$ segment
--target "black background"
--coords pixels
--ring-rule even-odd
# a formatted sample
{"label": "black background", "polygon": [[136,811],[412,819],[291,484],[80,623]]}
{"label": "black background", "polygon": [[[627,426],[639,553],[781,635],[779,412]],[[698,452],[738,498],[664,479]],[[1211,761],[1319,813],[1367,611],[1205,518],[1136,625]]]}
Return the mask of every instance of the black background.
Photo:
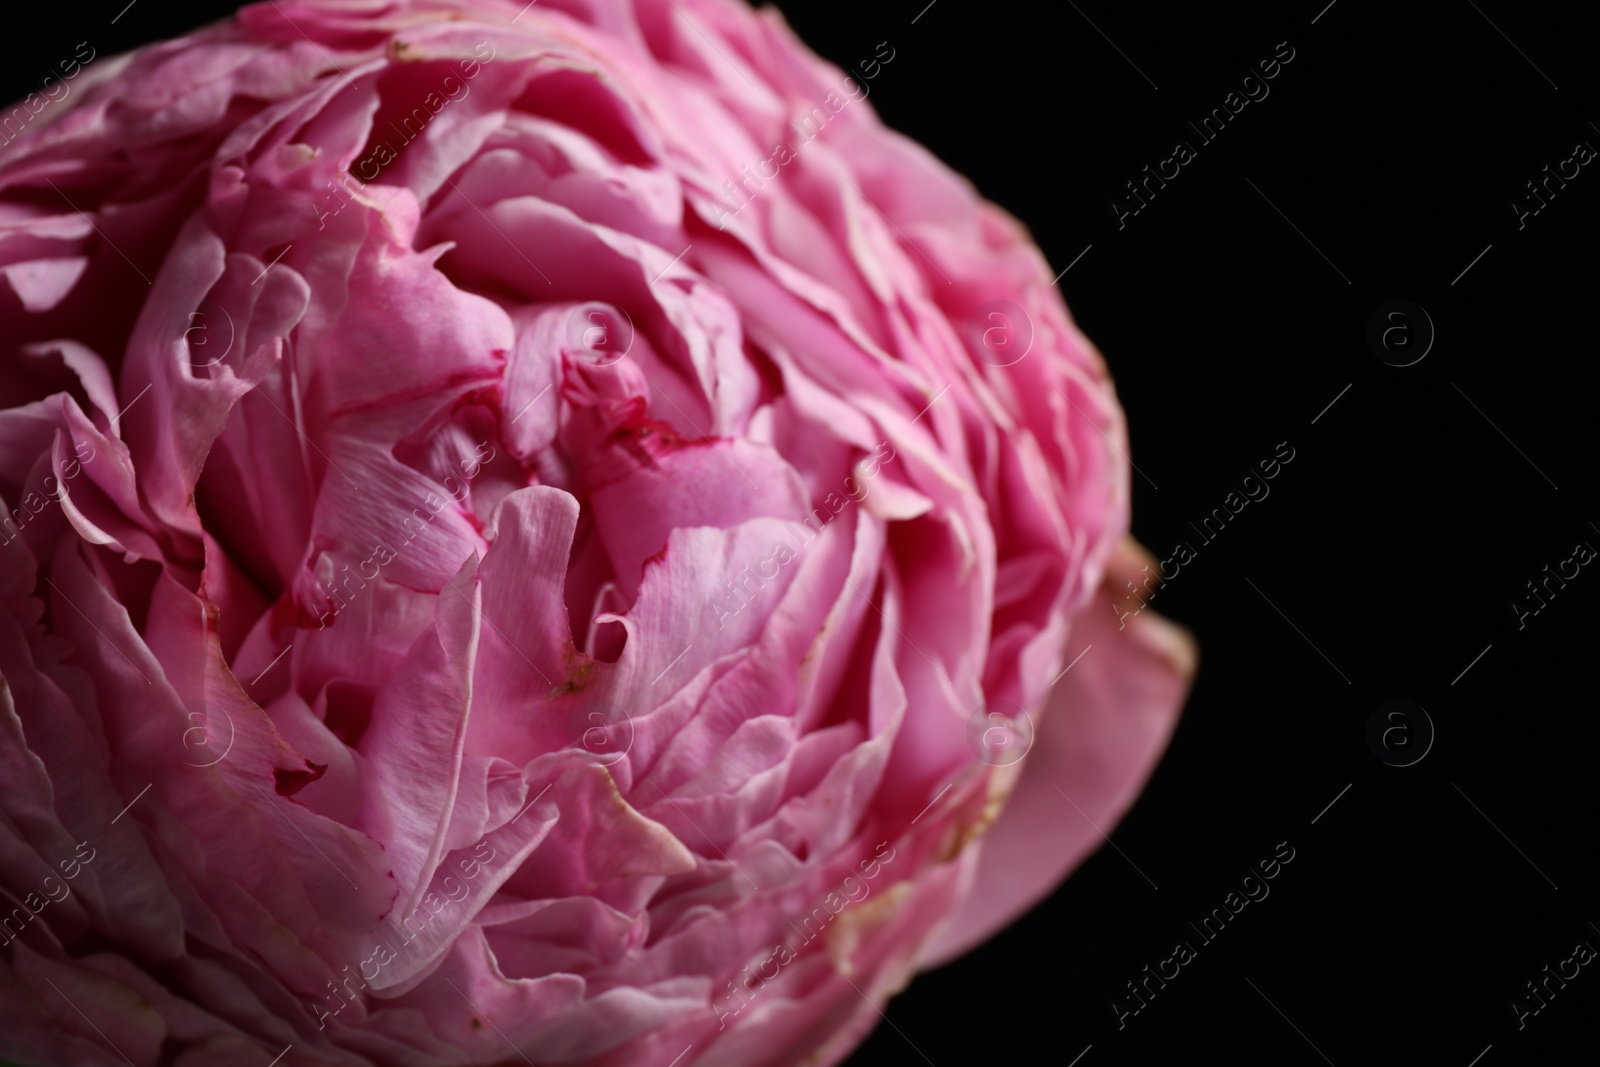
{"label": "black background", "polygon": [[[917,978],[850,1065],[1012,1063],[1480,1064],[1594,1062],[1600,966],[1589,965],[1520,1030],[1509,1001],[1583,939],[1600,949],[1596,869],[1594,616],[1600,601],[1600,566],[1589,565],[1520,630],[1509,601],[1584,540],[1600,549],[1594,482],[1595,232],[1600,213],[1600,161],[1588,165],[1520,229],[1510,202],[1583,140],[1600,149],[1594,24],[1584,5],[1300,0],[1274,5],[1015,4],[912,0],[878,4],[792,0],[778,5],[812,48],[848,70],[887,41],[896,55],[870,84],[872,105],[1032,228],[1080,325],[1107,356],[1132,425],[1135,533],[1162,556],[1189,540],[1200,552],[1151,604],[1197,633],[1201,672],[1171,747],[1141,799],[1103,848],[1042,906],[966,958]],[[33,28],[10,39],[2,96],[19,99],[83,39],[107,55],[225,16],[233,5],[138,0],[112,2],[30,9]],[[1365,341],[1369,314],[1393,298],[1422,305],[1438,333],[1425,360],[1403,369],[1381,362]],[[1437,732],[1426,758],[1404,769],[1381,763],[1365,738],[1372,710],[1392,698],[1420,704]],[[1188,929],[1282,840],[1296,857],[1215,942],[1201,947]],[[1188,129],[1284,40],[1296,55],[1213,143],[1202,147]],[[1296,460],[1209,545],[1188,531],[1284,440]],[[1198,157],[1121,227],[1107,202],[1183,137]],[[1183,939],[1199,956],[1120,1028],[1111,1001]]]}

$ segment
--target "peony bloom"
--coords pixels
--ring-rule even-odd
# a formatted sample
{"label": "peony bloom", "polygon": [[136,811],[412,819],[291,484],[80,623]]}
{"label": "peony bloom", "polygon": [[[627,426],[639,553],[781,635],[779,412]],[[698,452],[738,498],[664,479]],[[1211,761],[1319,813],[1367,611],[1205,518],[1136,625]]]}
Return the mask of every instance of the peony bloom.
{"label": "peony bloom", "polygon": [[270,0],[183,39],[74,66],[69,93],[27,98],[0,151],[0,816],[0,1058],[27,1064],[327,1065],[781,1065],[840,1061],[915,971],[973,945],[1047,893],[1131,802],[1170,734],[1195,655],[1172,625],[1107,603],[1146,563],[1129,541],[1125,423],[1099,355],[1074,327],[1024,229],[872,114],[867,87],[807,53],[775,14],[711,0]]}

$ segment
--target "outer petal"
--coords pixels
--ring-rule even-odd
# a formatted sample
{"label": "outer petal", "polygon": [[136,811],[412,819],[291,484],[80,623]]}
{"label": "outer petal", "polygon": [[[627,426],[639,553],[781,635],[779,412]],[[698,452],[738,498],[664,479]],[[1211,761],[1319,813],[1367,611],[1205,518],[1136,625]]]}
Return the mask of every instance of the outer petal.
{"label": "outer petal", "polygon": [[1153,558],[1130,537],[1120,544],[1095,599],[1074,624],[1067,648],[1072,657],[1090,645],[1094,647],[1057,682],[1011,798],[981,844],[981,858],[972,890],[925,961],[924,968],[940,965],[968,951],[1041,901],[1100,843],[1138,795],[1171,737],[1198,664],[1198,648],[1189,632],[1149,610],[1129,616],[1126,597],[1117,595]]}

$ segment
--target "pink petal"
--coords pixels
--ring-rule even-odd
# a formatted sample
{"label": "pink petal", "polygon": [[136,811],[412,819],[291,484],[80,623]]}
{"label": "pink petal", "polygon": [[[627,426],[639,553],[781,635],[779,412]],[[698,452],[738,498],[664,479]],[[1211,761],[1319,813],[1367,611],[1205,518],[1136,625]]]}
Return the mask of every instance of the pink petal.
{"label": "pink petal", "polygon": [[1094,646],[1055,684],[1013,794],[983,840],[978,872],[971,892],[923,965],[937,967],[970,949],[1041,901],[1103,840],[1134,801],[1168,743],[1198,664],[1198,650],[1188,632],[1149,610],[1125,619],[1126,628],[1118,629],[1118,618],[1129,610],[1124,582],[1141,576],[1141,568],[1155,559],[1129,539],[1120,545],[1105,580],[1085,614],[1075,621],[1066,651],[1070,657]]}
{"label": "pink petal", "polygon": [[27,261],[3,266],[0,270],[28,312],[41,312],[51,310],[64,299],[88,265],[88,258],[75,256]]}

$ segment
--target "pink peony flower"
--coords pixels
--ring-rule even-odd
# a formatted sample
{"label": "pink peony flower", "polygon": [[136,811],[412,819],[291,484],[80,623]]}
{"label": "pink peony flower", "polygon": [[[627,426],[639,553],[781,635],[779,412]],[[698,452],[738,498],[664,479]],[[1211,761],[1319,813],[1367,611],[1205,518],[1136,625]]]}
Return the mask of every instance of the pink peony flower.
{"label": "pink peony flower", "polygon": [[1023,228],[874,116],[863,86],[809,54],[776,15],[717,0],[273,0],[187,38],[92,62],[0,152],[0,675],[0,1057],[28,1064],[398,1064],[778,1065],[840,1061],[915,970],[973,945],[1050,891],[1130,803],[1167,740],[1195,662],[1188,637],[1149,611],[1122,623],[1106,602],[1144,563],[1129,540],[1125,426],[1100,356],[1075,328]]}

